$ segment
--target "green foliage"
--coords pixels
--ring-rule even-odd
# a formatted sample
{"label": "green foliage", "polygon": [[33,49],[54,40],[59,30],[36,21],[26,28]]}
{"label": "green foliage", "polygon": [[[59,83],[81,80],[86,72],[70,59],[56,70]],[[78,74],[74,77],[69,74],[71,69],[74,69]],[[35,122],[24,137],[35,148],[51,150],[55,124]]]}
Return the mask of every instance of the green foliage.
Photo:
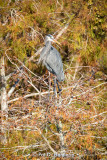
{"label": "green foliage", "polygon": [[[74,54],[79,54],[81,58],[81,63],[87,65],[92,65],[100,67],[104,72],[107,67],[105,67],[106,62],[106,58],[104,54],[106,46],[105,45],[106,27],[105,22],[106,24],[106,7],[105,0],[102,3],[100,0],[96,2],[91,0],[83,1],[85,0],[79,1],[81,0],[71,1],[68,0],[63,2],[60,1],[56,3],[56,1],[45,1],[43,0],[37,3],[33,1],[29,0],[20,1],[20,6],[19,2],[13,1],[5,8],[8,2],[6,0],[1,2],[1,15],[2,21],[3,23],[7,22],[2,28],[2,33],[1,37],[6,37],[7,35],[6,42],[6,47],[12,47],[13,51],[13,54],[15,54],[19,57],[20,55],[23,60],[26,56],[26,53],[28,49],[28,45],[30,46],[31,50],[41,43],[41,41],[37,41],[42,38],[38,33],[39,32],[44,36],[49,33],[52,34],[59,29],[58,25],[64,25],[67,21],[69,16],[74,15],[75,18],[71,21],[69,25],[69,29],[67,33],[63,34],[63,39],[67,39],[66,45],[69,49],[68,53],[68,57],[71,57],[71,53]],[[30,36],[31,30],[29,26],[37,31],[37,37],[33,42]],[[2,47],[4,48],[4,43]],[[60,41],[63,43],[63,40]],[[103,61],[101,64],[101,60]]]}

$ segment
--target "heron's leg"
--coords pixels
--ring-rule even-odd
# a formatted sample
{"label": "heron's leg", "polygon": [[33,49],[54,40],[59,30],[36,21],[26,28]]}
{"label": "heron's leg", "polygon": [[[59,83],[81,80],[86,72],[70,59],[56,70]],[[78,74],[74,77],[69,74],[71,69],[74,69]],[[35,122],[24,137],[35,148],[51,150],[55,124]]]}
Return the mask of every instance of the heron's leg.
{"label": "heron's leg", "polygon": [[63,90],[61,89],[60,89],[57,78],[56,81],[58,88],[58,93],[59,93]]}
{"label": "heron's leg", "polygon": [[50,100],[50,89],[51,85],[50,76],[50,71],[49,73],[49,92],[48,94],[49,98],[49,102]]}
{"label": "heron's leg", "polygon": [[59,107],[62,103],[61,92],[62,90],[59,86],[58,80],[56,80],[56,82],[58,87],[59,99],[59,105],[58,103]]}

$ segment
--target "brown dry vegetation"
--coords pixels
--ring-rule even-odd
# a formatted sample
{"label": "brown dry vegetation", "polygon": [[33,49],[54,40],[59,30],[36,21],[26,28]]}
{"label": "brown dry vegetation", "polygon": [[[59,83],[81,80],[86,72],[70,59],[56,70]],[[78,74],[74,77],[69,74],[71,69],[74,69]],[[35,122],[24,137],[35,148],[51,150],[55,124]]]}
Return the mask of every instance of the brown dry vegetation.
{"label": "brown dry vegetation", "polygon": [[[107,133],[106,118],[107,110],[106,105],[107,93],[106,89],[107,81],[107,65],[106,42],[106,0],[101,1],[87,0],[23,0],[0,0],[0,58],[5,57],[6,86],[8,110],[8,118],[5,117],[5,113],[1,112],[1,127],[6,131],[0,135],[2,140],[6,135],[6,143],[0,145],[0,158],[3,159],[13,160],[26,159],[38,160],[49,159],[61,160],[65,159],[70,160],[84,159],[89,160],[105,160],[107,155],[107,148],[106,137]],[[49,92],[49,75],[44,67],[38,64],[39,51],[43,45],[45,34],[53,34],[61,44],[58,47],[55,43],[54,45],[61,54],[64,66],[65,77],[65,81],[59,84],[63,91],[55,97],[53,91],[53,81],[51,76],[51,84],[50,95]],[[9,90],[13,87],[16,82],[17,84],[14,91],[11,96],[8,96]],[[0,87],[2,86],[0,78]]]}

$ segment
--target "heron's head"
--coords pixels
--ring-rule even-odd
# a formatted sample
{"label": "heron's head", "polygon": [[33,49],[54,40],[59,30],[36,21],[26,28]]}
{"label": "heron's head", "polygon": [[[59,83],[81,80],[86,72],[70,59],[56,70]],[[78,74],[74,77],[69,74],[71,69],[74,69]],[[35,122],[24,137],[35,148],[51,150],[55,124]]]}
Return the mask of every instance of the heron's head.
{"label": "heron's head", "polygon": [[49,34],[47,35],[46,35],[45,39],[45,43],[48,41],[58,43],[58,44],[60,43],[56,41],[54,37],[50,34]]}
{"label": "heron's head", "polygon": [[49,41],[53,41],[54,39],[54,37],[52,35],[48,34],[47,36],[46,34],[45,41],[45,42]]}

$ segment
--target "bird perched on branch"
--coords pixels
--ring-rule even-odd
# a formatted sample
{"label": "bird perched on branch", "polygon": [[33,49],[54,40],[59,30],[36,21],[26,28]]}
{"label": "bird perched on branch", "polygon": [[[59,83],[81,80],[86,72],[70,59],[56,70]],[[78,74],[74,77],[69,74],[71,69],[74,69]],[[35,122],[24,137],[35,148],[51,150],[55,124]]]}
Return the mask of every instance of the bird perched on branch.
{"label": "bird perched on branch", "polygon": [[46,34],[45,41],[45,45],[42,50],[40,55],[39,62],[39,63],[42,62],[43,64],[44,65],[45,65],[49,72],[50,72],[55,75],[57,79],[59,82],[64,81],[64,75],[63,66],[60,54],[56,49],[57,48],[54,48],[51,44],[51,42],[55,42],[58,43],[54,38],[52,35],[48,34],[47,36]]}

